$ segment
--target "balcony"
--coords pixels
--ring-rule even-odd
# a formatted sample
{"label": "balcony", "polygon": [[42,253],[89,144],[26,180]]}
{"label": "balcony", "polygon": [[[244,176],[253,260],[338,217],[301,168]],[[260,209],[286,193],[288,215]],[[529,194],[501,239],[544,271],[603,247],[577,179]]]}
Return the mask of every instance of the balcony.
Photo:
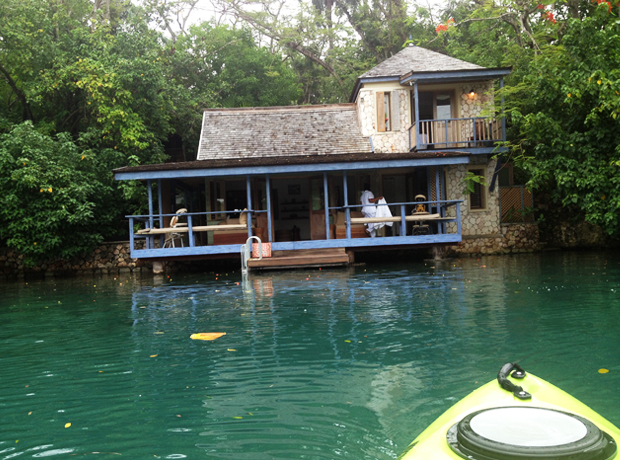
{"label": "balcony", "polygon": [[410,150],[468,149],[475,153],[491,153],[495,148],[497,142],[501,142],[505,139],[503,127],[501,121],[493,118],[477,117],[467,118],[441,119],[431,120],[420,120],[409,127],[409,144]]}

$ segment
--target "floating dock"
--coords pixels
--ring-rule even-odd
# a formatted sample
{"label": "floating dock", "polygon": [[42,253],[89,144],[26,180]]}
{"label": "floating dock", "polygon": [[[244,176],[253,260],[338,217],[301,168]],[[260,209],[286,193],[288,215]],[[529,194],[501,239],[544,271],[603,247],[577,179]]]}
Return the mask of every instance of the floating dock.
{"label": "floating dock", "polygon": [[332,249],[317,249],[301,250],[273,251],[272,257],[259,259],[248,259],[248,268],[253,271],[258,270],[301,268],[343,266],[347,265],[351,262],[350,257],[344,248],[336,248]]}

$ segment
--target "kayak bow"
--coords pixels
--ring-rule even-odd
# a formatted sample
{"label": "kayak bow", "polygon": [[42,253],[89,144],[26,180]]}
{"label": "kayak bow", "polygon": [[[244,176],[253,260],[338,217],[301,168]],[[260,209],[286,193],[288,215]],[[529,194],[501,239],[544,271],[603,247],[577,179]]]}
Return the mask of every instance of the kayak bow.
{"label": "kayak bow", "polygon": [[555,386],[525,371],[515,363],[506,363],[499,372],[497,379],[477,389],[444,413],[412,442],[398,460],[443,460],[454,459],[481,460],[609,460],[618,458],[617,444],[620,440],[620,430],[593,410]]}

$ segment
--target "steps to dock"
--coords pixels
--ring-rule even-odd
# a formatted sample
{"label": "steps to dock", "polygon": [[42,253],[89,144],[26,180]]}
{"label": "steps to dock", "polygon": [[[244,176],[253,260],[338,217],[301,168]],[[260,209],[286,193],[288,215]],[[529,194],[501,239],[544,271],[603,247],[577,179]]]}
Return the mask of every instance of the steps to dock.
{"label": "steps to dock", "polygon": [[335,249],[318,249],[304,250],[282,251],[274,251],[271,258],[253,259],[248,260],[248,267],[252,270],[281,269],[316,267],[341,266],[349,264],[349,257],[344,248],[339,248]]}

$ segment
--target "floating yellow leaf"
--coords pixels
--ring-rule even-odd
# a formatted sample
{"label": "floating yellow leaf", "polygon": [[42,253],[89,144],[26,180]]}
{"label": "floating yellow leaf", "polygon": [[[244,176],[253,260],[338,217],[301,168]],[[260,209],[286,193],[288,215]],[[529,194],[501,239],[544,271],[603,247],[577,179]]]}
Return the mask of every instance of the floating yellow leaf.
{"label": "floating yellow leaf", "polygon": [[351,340],[345,340],[346,343],[351,343]]}
{"label": "floating yellow leaf", "polygon": [[241,419],[244,417],[239,416],[235,416],[232,418],[237,419]]}
{"label": "floating yellow leaf", "polygon": [[196,333],[191,335],[190,338],[194,340],[204,340],[211,341],[216,339],[227,334],[224,332],[214,332],[210,333]]}
{"label": "floating yellow leaf", "polygon": [[238,351],[235,349],[229,349],[231,348],[227,349],[227,351],[234,352]]}
{"label": "floating yellow leaf", "polygon": [[152,358],[159,356],[156,354],[154,354],[149,356]]}
{"label": "floating yellow leaf", "polygon": [[71,423],[66,423],[65,426],[65,428],[69,428],[71,425]]}
{"label": "floating yellow leaf", "polygon": [[604,368],[602,368],[598,370],[599,373],[604,374],[609,373],[609,370]]}

